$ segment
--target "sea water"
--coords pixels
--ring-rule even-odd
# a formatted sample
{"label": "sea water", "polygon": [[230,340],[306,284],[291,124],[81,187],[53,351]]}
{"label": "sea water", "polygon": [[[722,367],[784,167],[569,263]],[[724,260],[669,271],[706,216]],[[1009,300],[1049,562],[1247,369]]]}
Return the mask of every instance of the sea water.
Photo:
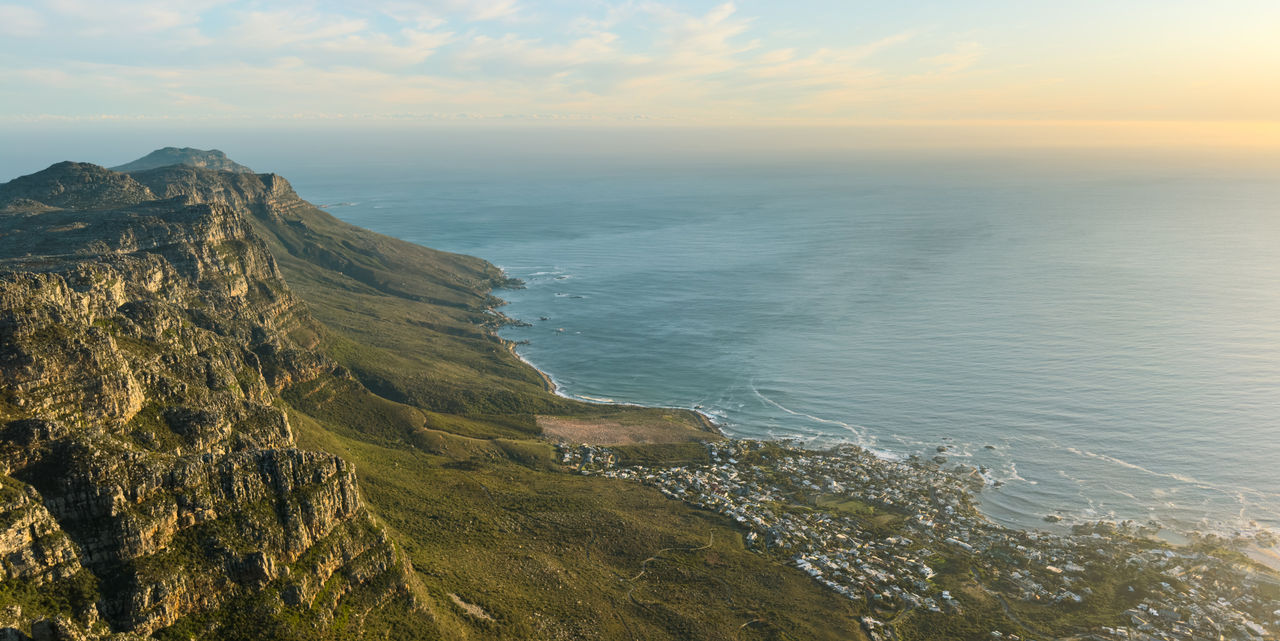
{"label": "sea water", "polygon": [[1164,164],[1118,158],[927,156],[862,154],[641,161],[623,155],[455,166],[425,151],[420,162],[339,161],[272,168],[290,177],[301,195],[351,223],[432,247],[484,257],[526,283],[526,289],[502,291],[508,315],[531,324],[504,330],[525,358],[550,374],[565,394],[591,400],[696,408],[713,415],[731,436],[798,439],[818,445],[851,441],[890,456],[938,457],[990,470],[981,503],[991,517],[1008,524],[1042,526],[1045,514],[1076,520],[1154,520],[1177,530],[1280,527],[1280,186],[1272,174],[1202,163]]}

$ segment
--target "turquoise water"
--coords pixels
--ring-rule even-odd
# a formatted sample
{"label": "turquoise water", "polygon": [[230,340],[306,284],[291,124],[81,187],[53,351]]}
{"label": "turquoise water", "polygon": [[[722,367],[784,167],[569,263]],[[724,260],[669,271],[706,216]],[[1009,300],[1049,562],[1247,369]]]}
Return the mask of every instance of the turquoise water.
{"label": "turquoise water", "polygon": [[1154,519],[1174,529],[1280,527],[1280,184],[1271,173],[1109,160],[840,157],[650,163],[604,157],[591,160],[453,165],[439,158],[410,162],[279,167],[303,196],[355,224],[422,244],[484,257],[527,283],[527,289],[503,292],[507,314],[533,325],[503,330],[524,357],[553,376],[565,394],[589,399],[701,408],[738,436],[855,442],[892,456],[933,455],[945,444],[948,462],[988,466],[994,486],[983,491],[984,510],[1005,523],[1044,526],[1041,517],[1054,512],[1068,519]]}

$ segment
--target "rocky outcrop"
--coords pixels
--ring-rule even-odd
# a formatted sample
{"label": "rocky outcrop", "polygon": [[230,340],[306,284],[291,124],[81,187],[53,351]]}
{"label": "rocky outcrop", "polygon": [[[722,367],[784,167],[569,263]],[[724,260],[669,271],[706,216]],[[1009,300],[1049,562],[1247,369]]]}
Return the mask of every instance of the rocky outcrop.
{"label": "rocky outcrop", "polygon": [[234,173],[220,172],[189,165],[172,165],[144,170],[133,170],[130,176],[141,184],[149,186],[161,198],[186,197],[190,202],[203,203],[221,203],[244,212],[264,212],[273,205],[277,207],[283,203],[290,203],[295,200],[301,201],[287,181],[273,174]]}
{"label": "rocky outcrop", "polygon": [[75,548],[55,519],[45,507],[37,490],[7,477],[0,477],[0,532],[0,580],[23,580],[37,587],[76,575],[82,569]]}
{"label": "rocky outcrop", "polygon": [[272,193],[293,194],[282,179],[226,172],[225,184],[189,183],[171,189],[152,175],[155,190],[128,176],[89,165],[63,163],[0,187],[0,262],[0,582],[0,614],[8,613],[0,638],[89,638],[121,633],[145,636],[248,595],[274,595],[281,607],[309,608],[321,624],[356,590],[403,591],[409,570],[363,507],[352,468],[334,455],[298,450],[277,394],[289,384],[350,376],[314,347],[319,328],[284,282],[273,256],[243,212],[267,207]]}

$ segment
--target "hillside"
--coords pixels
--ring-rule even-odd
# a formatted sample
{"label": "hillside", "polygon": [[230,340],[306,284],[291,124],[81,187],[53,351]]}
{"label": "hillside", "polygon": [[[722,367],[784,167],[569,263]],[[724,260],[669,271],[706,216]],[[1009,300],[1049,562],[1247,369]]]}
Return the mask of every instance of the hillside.
{"label": "hillside", "polygon": [[558,397],[491,332],[503,322],[491,289],[514,284],[481,259],[430,250],[347,225],[301,199],[280,176],[149,162],[128,173],[66,162],[0,186],[0,555],[0,626],[10,638],[305,639],[645,639],[860,638],[851,604],[797,570],[745,549],[741,531],[724,517],[665,498],[651,487],[567,473],[540,432],[539,417],[640,426],[670,445],[619,447],[622,456],[706,458],[699,440],[717,439],[692,412],[587,405]]}
{"label": "hillside", "polygon": [[122,172],[137,171],[175,165],[183,165],[221,171],[228,171],[238,173],[253,173],[252,169],[231,160],[221,150],[202,150],[187,147],[183,148],[167,147],[152,152],[137,160],[112,168],[113,171]]}

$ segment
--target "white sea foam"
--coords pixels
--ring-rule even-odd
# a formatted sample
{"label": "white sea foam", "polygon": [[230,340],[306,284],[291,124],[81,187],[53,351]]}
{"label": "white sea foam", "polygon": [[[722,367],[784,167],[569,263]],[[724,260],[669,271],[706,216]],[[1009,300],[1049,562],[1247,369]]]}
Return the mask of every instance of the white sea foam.
{"label": "white sea foam", "polygon": [[1196,485],[1205,488],[1215,489],[1214,485],[1203,482],[1183,474],[1159,472],[1130,462],[1107,455],[1092,452],[1072,447],[1066,447],[1067,451],[1080,456],[1105,461],[1154,476],[1172,479],[1184,483]]}
{"label": "white sea foam", "polygon": [[1138,504],[1141,504],[1142,502],[1137,496],[1133,494],[1120,489],[1113,486],[1108,488],[1112,491],[1133,501]]}
{"label": "white sea foam", "polygon": [[882,449],[872,448],[864,448],[868,452],[879,459],[898,462],[906,460],[906,456],[900,453]]}
{"label": "white sea foam", "polygon": [[789,414],[802,417],[822,424],[838,426],[843,428],[855,435],[860,442],[865,440],[869,431],[866,427],[831,419],[827,419],[791,409],[765,396],[753,383],[750,387],[753,393],[764,402]]}

